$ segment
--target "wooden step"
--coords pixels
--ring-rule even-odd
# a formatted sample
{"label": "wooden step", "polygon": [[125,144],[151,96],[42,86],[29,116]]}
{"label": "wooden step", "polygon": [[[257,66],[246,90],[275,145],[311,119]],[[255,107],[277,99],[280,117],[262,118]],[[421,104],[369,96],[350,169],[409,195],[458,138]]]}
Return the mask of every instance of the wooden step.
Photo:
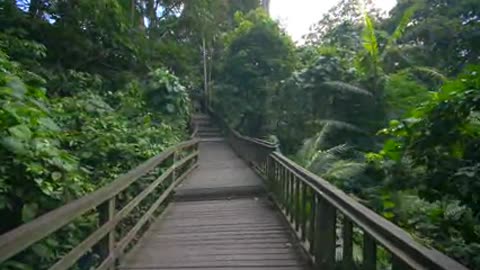
{"label": "wooden step", "polygon": [[199,132],[198,131],[197,136],[201,138],[216,137],[222,137],[222,134],[217,132]]}

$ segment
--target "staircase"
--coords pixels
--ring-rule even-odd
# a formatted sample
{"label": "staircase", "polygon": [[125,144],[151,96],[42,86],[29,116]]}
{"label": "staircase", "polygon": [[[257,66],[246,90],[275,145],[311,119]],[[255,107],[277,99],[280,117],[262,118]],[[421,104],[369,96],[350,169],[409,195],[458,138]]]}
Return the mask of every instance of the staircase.
{"label": "staircase", "polygon": [[197,126],[197,132],[195,137],[201,140],[202,141],[224,141],[221,131],[218,127],[213,124],[209,116],[205,114],[196,114],[192,116],[192,121],[195,126]]}

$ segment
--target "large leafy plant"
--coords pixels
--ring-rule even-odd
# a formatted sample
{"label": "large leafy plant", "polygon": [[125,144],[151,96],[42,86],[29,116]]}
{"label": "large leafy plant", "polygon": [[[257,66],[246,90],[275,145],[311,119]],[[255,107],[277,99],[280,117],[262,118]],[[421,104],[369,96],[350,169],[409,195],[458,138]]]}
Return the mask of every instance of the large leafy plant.
{"label": "large leafy plant", "polygon": [[[380,132],[391,137],[385,144],[378,156],[372,156],[376,166],[383,171],[386,187],[395,188],[399,190],[409,190],[432,205],[424,209],[425,220],[411,221],[411,216],[407,214],[400,221],[407,227],[412,227],[432,244],[471,266],[478,267],[479,263],[474,253],[478,251],[480,238],[479,215],[480,211],[479,204],[480,161],[479,150],[480,126],[479,121],[480,99],[479,92],[480,84],[479,75],[480,69],[477,65],[467,68],[459,78],[449,81],[426,102],[410,113],[408,118],[390,122],[390,127]],[[400,206],[396,211],[403,213]]]}
{"label": "large leafy plant", "polygon": [[26,84],[15,73],[15,64],[9,61],[4,54],[1,54],[0,91],[0,157],[1,161],[0,192],[0,210],[6,222],[2,222],[1,231],[7,230],[31,219],[40,214],[80,195],[92,189],[92,185],[84,179],[84,174],[80,169],[77,158],[61,147],[62,130],[52,118],[44,89]]}

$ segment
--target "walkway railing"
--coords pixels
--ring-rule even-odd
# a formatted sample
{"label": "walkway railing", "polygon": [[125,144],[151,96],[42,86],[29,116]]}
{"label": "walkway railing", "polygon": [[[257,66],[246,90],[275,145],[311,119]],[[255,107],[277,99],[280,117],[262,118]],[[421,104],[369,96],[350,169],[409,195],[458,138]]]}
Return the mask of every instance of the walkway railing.
{"label": "walkway railing", "polygon": [[[60,230],[85,215],[97,217],[97,228],[82,241],[64,254],[60,254],[60,259],[47,269],[53,270],[68,269],[76,264],[80,259],[86,255],[94,253],[92,257],[97,261],[93,269],[112,269],[117,261],[132,245],[164,203],[172,192],[177,184],[181,181],[194,169],[198,166],[198,143],[195,139],[169,148],[111,183],[94,192],[46,214],[10,232],[0,236],[0,264],[11,258],[22,261],[21,257],[14,257],[36,243]],[[91,267],[80,267],[80,269],[92,269]]]}
{"label": "walkway railing", "polygon": [[440,252],[423,246],[417,242],[405,231],[356,201],[346,194],[320,177],[308,171],[276,151],[276,146],[263,141],[246,137],[241,135],[224,124],[229,142],[237,153],[245,160],[256,168],[266,181],[275,202],[284,215],[299,239],[304,249],[311,259],[319,269],[362,269],[369,270],[384,269],[401,270],[405,269],[444,270],[466,270],[467,268]]}

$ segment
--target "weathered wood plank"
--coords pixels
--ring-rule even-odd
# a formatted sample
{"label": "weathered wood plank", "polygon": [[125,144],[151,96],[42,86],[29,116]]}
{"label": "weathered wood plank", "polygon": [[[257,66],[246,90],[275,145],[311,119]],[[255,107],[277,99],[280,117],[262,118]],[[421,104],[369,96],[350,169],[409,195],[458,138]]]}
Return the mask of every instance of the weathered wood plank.
{"label": "weathered wood plank", "polygon": [[[226,267],[246,267],[250,268],[258,267],[296,267],[292,269],[305,269],[306,261],[299,257],[295,241],[286,226],[274,211],[270,203],[263,199],[248,198],[228,201],[202,201],[202,206],[207,207],[211,203],[210,211],[214,211],[220,205],[229,212],[221,211],[214,215],[198,215],[196,221],[192,222],[184,218],[183,212],[194,214],[199,209],[195,202],[188,202],[174,203],[166,214],[164,219],[158,221],[153,225],[148,237],[142,240],[134,254],[129,254],[127,261],[122,262],[119,269],[148,268],[158,269],[169,268],[195,267],[199,269],[208,269]],[[225,224],[234,212],[239,212],[235,221],[247,221],[257,228],[250,229],[250,224],[240,225],[234,221],[230,224],[217,226],[207,230],[216,223]],[[261,220],[261,225],[255,223],[256,220]],[[223,232],[217,231],[216,228],[223,228]],[[240,226],[244,230],[237,230]],[[245,211],[249,208],[253,211]],[[206,226],[200,224],[211,224]]]}
{"label": "weathered wood plank", "polygon": [[[153,224],[148,232],[146,237],[142,239],[135,250],[127,255],[120,263],[119,269],[180,269],[184,268],[207,269],[227,269],[242,267],[248,269],[306,269],[307,261],[299,255],[299,249],[296,241],[292,236],[288,225],[284,223],[274,205],[266,199],[251,195],[247,198],[229,200],[218,197],[213,200],[207,200],[200,198],[196,201],[177,201],[170,205],[169,209],[162,218]],[[210,164],[224,164],[225,158],[235,160],[239,158],[227,153],[232,150],[222,143],[209,143],[200,143],[200,167],[182,186],[178,188],[177,192],[188,190],[195,192],[202,192],[202,186],[207,185],[207,189],[216,190],[224,188],[225,180],[215,177],[215,181],[206,181],[202,178],[208,175],[215,175],[217,169]],[[252,179],[246,180],[245,176],[250,177],[251,172],[244,174],[246,167],[237,164],[231,167],[225,166],[218,170],[223,174],[229,173],[236,176],[235,188],[245,187],[245,183],[252,183]],[[281,175],[280,171],[276,170],[273,164],[269,168],[272,174]],[[259,188],[263,184],[255,174],[255,182]],[[276,186],[281,187],[283,183],[277,178]],[[206,144],[214,148],[205,148]],[[220,153],[216,157],[212,152]],[[220,150],[219,145],[226,148]],[[207,160],[203,159],[206,155]]]}

